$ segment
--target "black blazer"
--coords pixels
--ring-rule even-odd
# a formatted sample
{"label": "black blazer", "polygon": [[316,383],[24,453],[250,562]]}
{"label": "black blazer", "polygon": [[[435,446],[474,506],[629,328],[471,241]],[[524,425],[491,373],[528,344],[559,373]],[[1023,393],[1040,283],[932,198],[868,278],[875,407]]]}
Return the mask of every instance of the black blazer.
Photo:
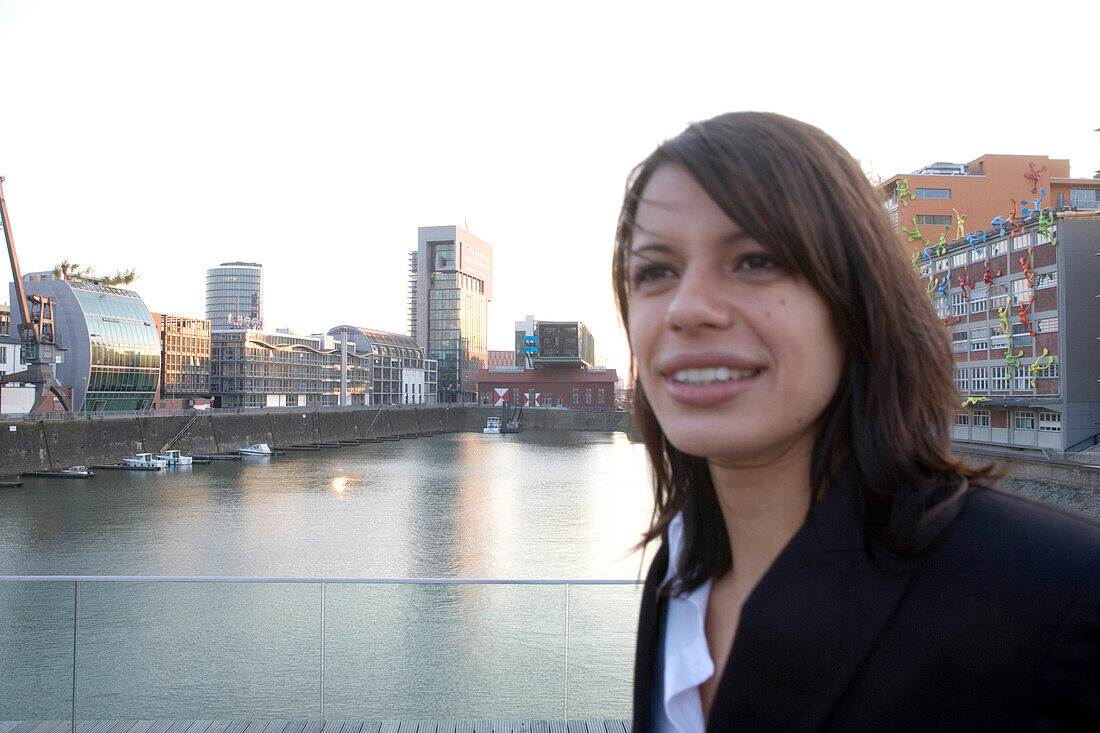
{"label": "black blazer", "polygon": [[[744,604],[732,648],[708,718],[708,731],[1044,731],[1063,730],[1100,731],[1100,522],[996,489],[972,493],[939,546],[920,560],[903,564],[875,561],[865,552],[854,487],[839,480],[831,493],[812,507],[808,520],[785,547]],[[667,604],[655,593],[669,565],[667,547],[661,546],[648,574],[644,589],[635,662],[634,732],[651,731],[651,702],[659,621]]]}

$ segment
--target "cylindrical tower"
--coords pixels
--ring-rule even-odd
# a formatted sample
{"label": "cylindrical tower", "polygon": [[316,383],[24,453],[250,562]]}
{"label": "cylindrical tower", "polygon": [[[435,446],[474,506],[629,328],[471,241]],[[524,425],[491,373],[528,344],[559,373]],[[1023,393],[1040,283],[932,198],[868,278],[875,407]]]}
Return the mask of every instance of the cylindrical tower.
{"label": "cylindrical tower", "polygon": [[227,262],[206,271],[206,317],[211,323],[211,330],[246,328],[262,329],[263,325],[262,305],[263,295],[263,272],[261,263]]}

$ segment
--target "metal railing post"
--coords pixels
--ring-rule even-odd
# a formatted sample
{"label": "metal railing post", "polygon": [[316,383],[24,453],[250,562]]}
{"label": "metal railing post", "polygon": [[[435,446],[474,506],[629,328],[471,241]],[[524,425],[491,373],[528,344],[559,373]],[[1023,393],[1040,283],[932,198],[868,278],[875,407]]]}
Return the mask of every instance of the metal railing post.
{"label": "metal railing post", "polygon": [[71,727],[72,733],[76,733],[77,724],[76,719],[77,691],[77,659],[78,637],[79,590],[79,581],[74,581],[74,628],[73,651],[72,690],[72,715]]}
{"label": "metal railing post", "polygon": [[565,646],[564,651],[564,676],[563,699],[563,718],[568,726],[568,677],[569,655],[569,621],[570,599],[570,584],[565,584],[565,618],[564,641]]}
{"label": "metal railing post", "polygon": [[324,582],[321,582],[321,606],[320,629],[320,721],[323,723],[325,719],[324,714],[324,685],[325,681],[324,676],[325,646],[325,605],[326,601],[325,596],[326,586]]}

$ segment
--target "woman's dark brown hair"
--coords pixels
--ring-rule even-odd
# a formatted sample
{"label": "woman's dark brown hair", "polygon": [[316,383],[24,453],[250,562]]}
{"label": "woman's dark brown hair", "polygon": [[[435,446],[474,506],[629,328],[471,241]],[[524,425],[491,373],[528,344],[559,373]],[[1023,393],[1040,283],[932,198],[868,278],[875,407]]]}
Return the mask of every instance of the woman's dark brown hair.
{"label": "woman's dark brown hair", "polygon": [[[823,416],[814,451],[811,481],[815,497],[820,498],[844,463],[855,470],[867,548],[903,557],[924,552],[952,521],[972,480],[990,481],[992,469],[971,467],[949,454],[950,424],[959,400],[951,375],[953,362],[946,333],[911,268],[909,257],[859,166],[837,142],[816,127],[776,114],[746,112],[726,114],[693,125],[659,147],[631,173],[618,224],[613,265],[615,297],[623,324],[629,323],[629,256],[636,209],[652,173],[664,164],[684,167],[732,221],[768,249],[791,271],[802,275],[827,301],[847,360],[839,387]],[[648,403],[644,389],[635,379],[634,413],[655,472],[655,509],[642,544],[660,538],[676,513],[683,512],[685,544],[678,569],[679,590],[689,591],[732,567],[728,538],[706,460],[681,452],[669,443]]]}

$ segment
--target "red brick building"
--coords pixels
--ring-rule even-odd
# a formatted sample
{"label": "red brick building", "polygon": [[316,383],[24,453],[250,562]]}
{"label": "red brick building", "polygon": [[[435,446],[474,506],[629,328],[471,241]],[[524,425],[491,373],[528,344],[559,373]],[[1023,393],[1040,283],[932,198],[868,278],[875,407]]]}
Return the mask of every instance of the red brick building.
{"label": "red brick building", "polygon": [[580,368],[530,369],[500,367],[495,369],[481,369],[478,378],[478,393],[480,403],[501,406],[506,404],[526,406],[561,407],[576,409],[615,409],[615,386],[617,375],[615,370],[596,367]]}

